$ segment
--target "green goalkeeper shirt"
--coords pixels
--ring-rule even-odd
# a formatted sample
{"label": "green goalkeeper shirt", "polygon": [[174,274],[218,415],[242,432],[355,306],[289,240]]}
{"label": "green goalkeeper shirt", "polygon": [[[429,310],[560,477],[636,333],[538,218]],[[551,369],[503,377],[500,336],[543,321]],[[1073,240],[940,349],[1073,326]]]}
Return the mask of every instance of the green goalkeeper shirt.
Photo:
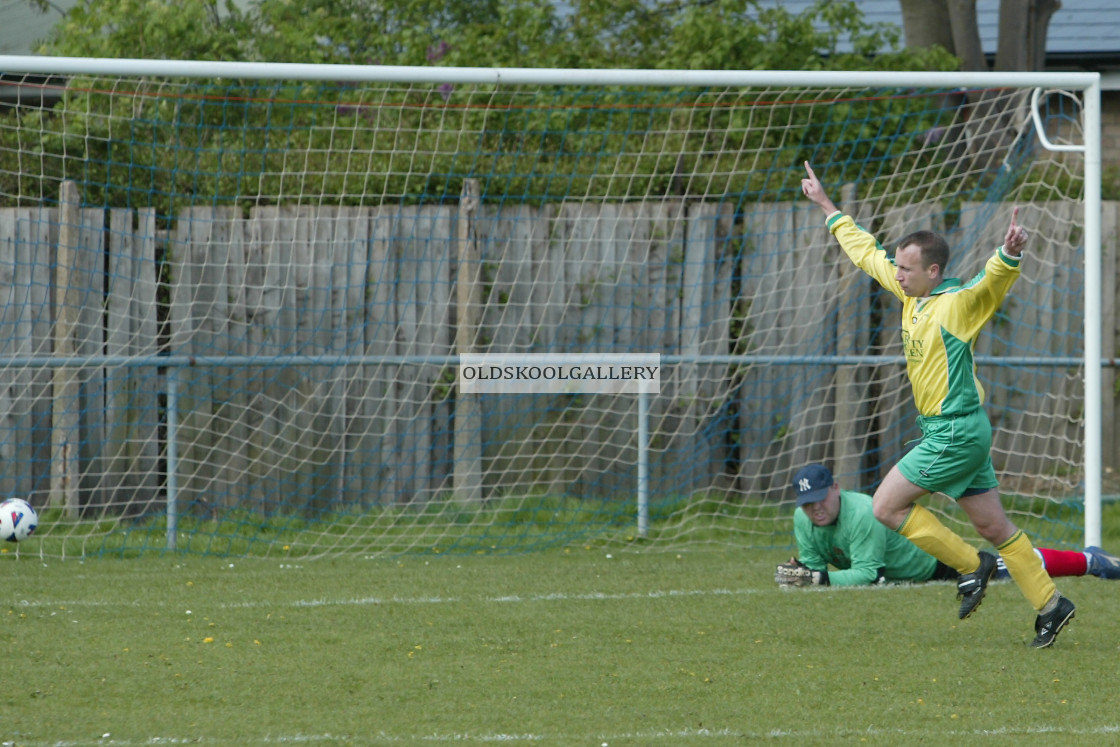
{"label": "green goalkeeper shirt", "polygon": [[794,532],[800,561],[814,570],[823,570],[830,566],[837,570],[829,570],[829,584],[836,586],[865,585],[875,583],[881,575],[888,581],[927,581],[933,576],[938,561],[899,534],[889,530],[873,516],[871,496],[843,489],[840,493],[840,508],[836,521],[829,526],[815,526],[803,510],[796,510],[794,516]]}

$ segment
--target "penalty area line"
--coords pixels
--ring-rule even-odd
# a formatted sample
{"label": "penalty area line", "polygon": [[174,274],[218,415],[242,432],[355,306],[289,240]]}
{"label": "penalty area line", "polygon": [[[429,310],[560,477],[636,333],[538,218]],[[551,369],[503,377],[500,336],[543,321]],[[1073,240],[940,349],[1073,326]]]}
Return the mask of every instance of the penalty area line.
{"label": "penalty area line", "polygon": [[[319,598],[279,602],[272,600],[254,600],[217,604],[220,609],[282,608],[286,607],[301,608],[390,605],[413,606],[468,603],[505,604],[583,601],[647,600],[726,596],[743,596],[768,592],[762,589],[740,589],[674,590],[657,590],[646,592],[622,592],[618,593],[598,592],[569,593],[557,592],[526,595],[504,595],[483,597],[425,596],[408,597],[398,596],[385,596],[355,597],[340,599]],[[145,606],[167,607],[170,603],[162,601],[154,602],[143,600],[20,600],[10,603],[11,608],[57,608],[61,611],[68,609],[86,607],[124,607],[135,608]]]}
{"label": "penalty area line", "polygon": [[[520,595],[505,595],[474,598],[462,597],[370,597],[339,600],[320,599],[316,600],[298,600],[288,605],[299,607],[383,605],[388,604],[411,605],[471,603],[504,604],[582,601],[601,601],[658,599],[713,596],[738,596],[765,593],[757,589],[713,589],[709,590],[658,590],[647,592],[628,592],[616,593],[596,592],[570,593],[556,592],[544,594]],[[245,606],[255,603],[240,603],[232,606]]]}
{"label": "penalty area line", "polygon": [[[478,597],[432,596],[376,596],[335,599],[324,598],[283,601],[267,600],[251,600],[218,604],[219,609],[274,608],[302,608],[391,605],[410,606],[474,603],[497,604],[518,604],[560,602],[578,602],[675,599],[680,598],[752,596],[760,594],[811,593],[884,593],[913,591],[933,584],[889,584],[880,586],[832,588],[818,587],[801,589],[759,588],[674,589],[639,592],[554,592],[522,595],[514,594]],[[10,602],[9,609],[56,608],[61,612],[67,609],[117,607],[127,608],[166,607],[173,603],[140,599],[127,600],[81,599],[60,600],[56,599],[23,599]]]}
{"label": "penalty area line", "polygon": [[366,735],[316,734],[272,735],[231,740],[203,735],[181,736],[155,736],[139,740],[114,738],[111,733],[90,740],[2,741],[0,745],[18,744],[22,747],[131,747],[196,744],[252,746],[257,745],[294,745],[349,741],[365,744],[461,743],[466,744],[559,742],[609,745],[637,740],[652,744],[678,744],[686,742],[702,742],[709,739],[766,740],[781,739],[810,740],[870,737],[923,740],[972,739],[996,736],[1011,737],[1034,737],[1048,735],[1063,735],[1069,737],[1092,737],[1113,736],[1120,733],[1120,725],[1107,724],[1098,726],[1080,727],[1038,725],[1030,727],[998,727],[983,729],[897,729],[870,727],[860,730],[844,729],[836,731],[817,729],[792,730],[782,729],[765,730],[726,728],[669,729],[595,735],[543,734],[529,732],[520,734],[453,732],[415,735],[393,734],[381,732]]}

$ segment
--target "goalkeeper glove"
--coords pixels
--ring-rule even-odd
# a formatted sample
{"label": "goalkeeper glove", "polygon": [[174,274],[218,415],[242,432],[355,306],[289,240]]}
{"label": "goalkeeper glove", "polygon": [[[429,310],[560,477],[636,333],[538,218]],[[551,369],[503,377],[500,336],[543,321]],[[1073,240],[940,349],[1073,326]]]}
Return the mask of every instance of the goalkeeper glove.
{"label": "goalkeeper glove", "polygon": [[775,582],[782,586],[802,587],[803,586],[816,585],[829,586],[828,570],[814,570],[803,564],[796,558],[792,558],[787,563],[779,564],[776,569],[775,576]]}

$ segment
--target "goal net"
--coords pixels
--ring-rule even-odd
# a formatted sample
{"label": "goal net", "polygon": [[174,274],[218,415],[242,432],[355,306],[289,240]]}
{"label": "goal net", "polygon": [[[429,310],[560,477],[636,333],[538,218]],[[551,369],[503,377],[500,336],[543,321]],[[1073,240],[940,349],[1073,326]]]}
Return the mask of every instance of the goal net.
{"label": "goal net", "polygon": [[[1033,236],[1021,279],[975,349],[995,433],[993,455],[1009,511],[1043,543],[1082,544],[1088,476],[1085,380],[1086,210],[1087,75],[1016,77],[746,74],[380,68],[63,60],[21,58],[27,72],[5,67],[0,125],[0,410],[3,495],[26,497],[41,514],[39,533],[8,551],[58,557],[178,552],[304,557],[333,554],[510,553],[551,547],[772,548],[791,546],[792,472],[807,462],[824,462],[846,488],[871,491],[919,433],[901,356],[897,303],[848,262],[799,188],[809,160],[835,200],[887,246],[914,229],[943,231],[954,250],[948,274],[970,279],[1000,242],[1014,206]],[[460,354],[659,354],[658,393],[462,393]],[[929,503],[963,533],[963,514],[935,496]]]}

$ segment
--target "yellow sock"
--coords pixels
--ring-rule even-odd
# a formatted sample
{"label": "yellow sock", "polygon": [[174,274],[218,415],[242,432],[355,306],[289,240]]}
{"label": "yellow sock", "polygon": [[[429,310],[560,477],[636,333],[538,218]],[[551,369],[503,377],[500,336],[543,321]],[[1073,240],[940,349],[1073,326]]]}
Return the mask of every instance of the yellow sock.
{"label": "yellow sock", "polygon": [[1041,611],[1054,595],[1056,587],[1029,539],[1020,529],[1012,537],[997,548],[1003,558],[1009,573],[1028,601],[1037,611]]}
{"label": "yellow sock", "polygon": [[914,504],[906,518],[896,531],[923,550],[962,574],[976,571],[979,566],[979,558],[977,550],[964,541],[961,537],[942,524],[933,513],[918,504]]}

